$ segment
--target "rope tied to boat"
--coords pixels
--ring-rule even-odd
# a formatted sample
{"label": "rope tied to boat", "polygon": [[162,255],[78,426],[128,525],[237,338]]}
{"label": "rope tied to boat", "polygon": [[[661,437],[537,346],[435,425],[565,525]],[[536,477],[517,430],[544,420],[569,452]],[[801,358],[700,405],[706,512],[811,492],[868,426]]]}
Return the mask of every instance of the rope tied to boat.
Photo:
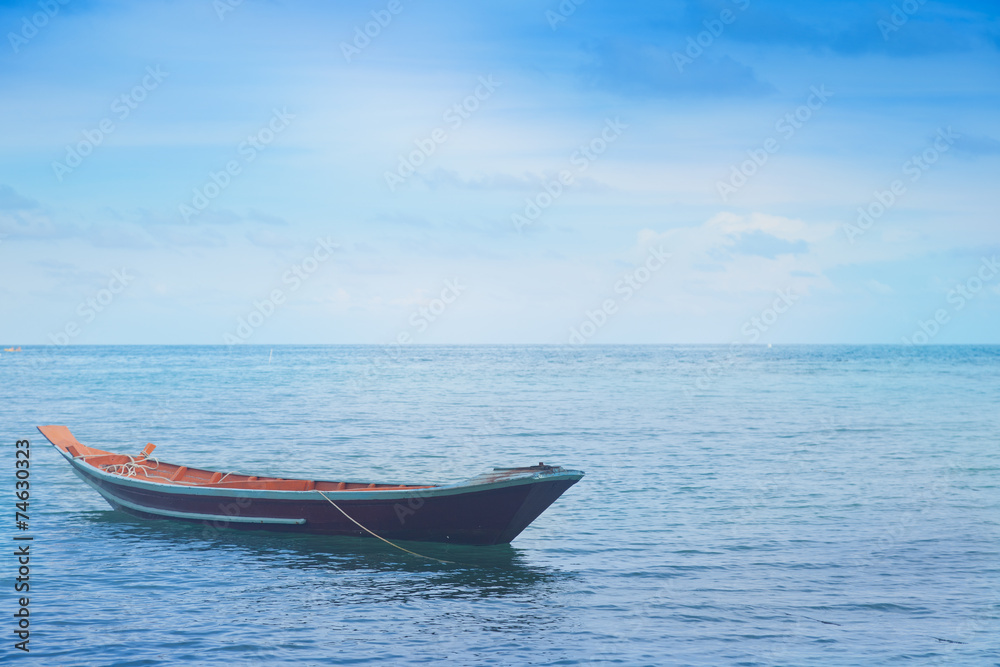
{"label": "rope tied to boat", "polygon": [[[145,457],[137,461],[136,458],[130,455],[125,455],[129,458],[128,462],[120,464],[109,464],[100,467],[108,473],[119,475],[125,477],[137,477],[137,472],[141,469],[145,478],[150,479],[154,478],[158,479],[162,479],[169,482],[170,478],[159,475],[151,474],[151,471],[159,469],[159,462],[157,458],[153,457]],[[153,464],[152,468],[143,464],[151,461]]]}
{"label": "rope tied to boat", "polygon": [[353,523],[369,534],[397,549],[418,557],[431,560],[447,564],[455,564],[454,562],[423,555],[407,549],[396,544],[382,537],[366,527],[349,515],[338,505],[324,493],[316,488],[316,492],[322,496],[342,514]]}
{"label": "rope tied to boat", "polygon": [[134,457],[130,455],[126,455],[130,461],[120,464],[110,464],[102,467],[108,472],[114,474],[118,474],[122,476],[133,477],[136,475],[136,470],[137,464]]}

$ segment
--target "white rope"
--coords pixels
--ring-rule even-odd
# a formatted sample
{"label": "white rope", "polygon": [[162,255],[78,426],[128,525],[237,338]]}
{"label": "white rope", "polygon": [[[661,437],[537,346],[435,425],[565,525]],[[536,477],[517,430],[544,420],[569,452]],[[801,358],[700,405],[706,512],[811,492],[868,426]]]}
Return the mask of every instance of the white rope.
{"label": "white rope", "polygon": [[215,482],[209,481],[197,483],[191,483],[188,485],[195,486],[204,486],[211,485],[220,484],[229,476],[235,474],[239,474],[234,471],[231,471],[222,476],[219,480]]}
{"label": "white rope", "polygon": [[[109,464],[101,467],[106,471],[112,474],[118,474],[122,476],[133,477],[137,477],[137,470],[142,470],[144,477],[163,479],[167,481],[173,481],[168,478],[160,475],[152,475],[150,472],[159,468],[159,460],[153,457],[148,457],[138,461],[130,455],[127,455],[130,461],[122,464]],[[142,463],[152,460],[155,465],[152,467],[148,467]]]}
{"label": "white rope", "polygon": [[135,459],[131,456],[128,455],[129,462],[118,464],[104,466],[104,469],[108,472],[114,474],[118,474],[122,476],[133,477],[135,476]]}
{"label": "white rope", "polygon": [[317,489],[316,492],[322,496],[339,511],[352,522],[374,537],[402,551],[422,558],[436,561],[442,563],[451,564],[455,564],[454,562],[423,555],[404,548],[380,536],[363,525],[349,515],[323,492]]}

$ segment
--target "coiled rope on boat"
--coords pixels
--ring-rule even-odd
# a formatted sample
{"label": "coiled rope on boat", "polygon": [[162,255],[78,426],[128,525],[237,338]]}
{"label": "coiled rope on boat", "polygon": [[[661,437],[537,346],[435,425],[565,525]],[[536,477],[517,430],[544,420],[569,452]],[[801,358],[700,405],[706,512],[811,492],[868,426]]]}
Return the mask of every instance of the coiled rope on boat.
{"label": "coiled rope on boat", "polygon": [[[169,478],[159,475],[151,475],[151,471],[159,469],[159,461],[154,457],[145,457],[139,460],[129,455],[125,455],[130,459],[126,463],[101,466],[102,469],[111,474],[117,474],[124,477],[137,477],[137,470],[143,470],[143,477],[152,478],[159,478],[169,481]],[[153,467],[148,467],[144,464],[150,461],[154,463]]]}
{"label": "coiled rope on boat", "polygon": [[450,564],[455,564],[454,562],[423,555],[404,548],[382,537],[363,525],[348,514],[338,505],[324,493],[318,489],[315,491],[322,496],[342,514],[352,522],[366,532],[380,540],[402,551],[422,558],[436,561],[441,563]]}

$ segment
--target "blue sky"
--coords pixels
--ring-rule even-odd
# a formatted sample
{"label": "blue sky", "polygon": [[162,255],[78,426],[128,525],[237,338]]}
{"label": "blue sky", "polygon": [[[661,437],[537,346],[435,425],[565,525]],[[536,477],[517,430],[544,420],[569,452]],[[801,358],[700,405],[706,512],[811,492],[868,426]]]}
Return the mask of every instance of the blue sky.
{"label": "blue sky", "polygon": [[231,343],[900,343],[1000,343],[1000,226],[1000,57],[1000,12],[993,2],[884,2],[795,3],[758,0],[641,3],[563,2],[450,3],[406,0],[348,3],[212,0],[133,3],[43,0],[0,5],[0,127],[0,339],[4,344]]}

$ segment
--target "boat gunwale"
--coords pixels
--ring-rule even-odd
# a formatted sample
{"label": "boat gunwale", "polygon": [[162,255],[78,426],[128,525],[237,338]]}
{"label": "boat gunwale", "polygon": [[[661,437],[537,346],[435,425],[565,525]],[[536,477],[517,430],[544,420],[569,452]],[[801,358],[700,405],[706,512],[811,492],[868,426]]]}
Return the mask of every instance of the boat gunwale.
{"label": "boat gunwale", "polygon": [[[74,457],[67,451],[54,445],[73,467],[82,474],[89,475],[107,482],[169,495],[213,496],[232,498],[246,498],[284,500],[320,499],[324,494],[336,500],[394,500],[456,495],[535,483],[543,481],[578,480],[584,476],[583,472],[555,467],[545,470],[525,469],[492,482],[477,482],[476,477],[453,484],[404,488],[337,490],[279,490],[176,484],[111,473],[86,462],[84,456]],[[325,480],[290,480],[285,481],[314,481],[320,483],[339,483]]]}

